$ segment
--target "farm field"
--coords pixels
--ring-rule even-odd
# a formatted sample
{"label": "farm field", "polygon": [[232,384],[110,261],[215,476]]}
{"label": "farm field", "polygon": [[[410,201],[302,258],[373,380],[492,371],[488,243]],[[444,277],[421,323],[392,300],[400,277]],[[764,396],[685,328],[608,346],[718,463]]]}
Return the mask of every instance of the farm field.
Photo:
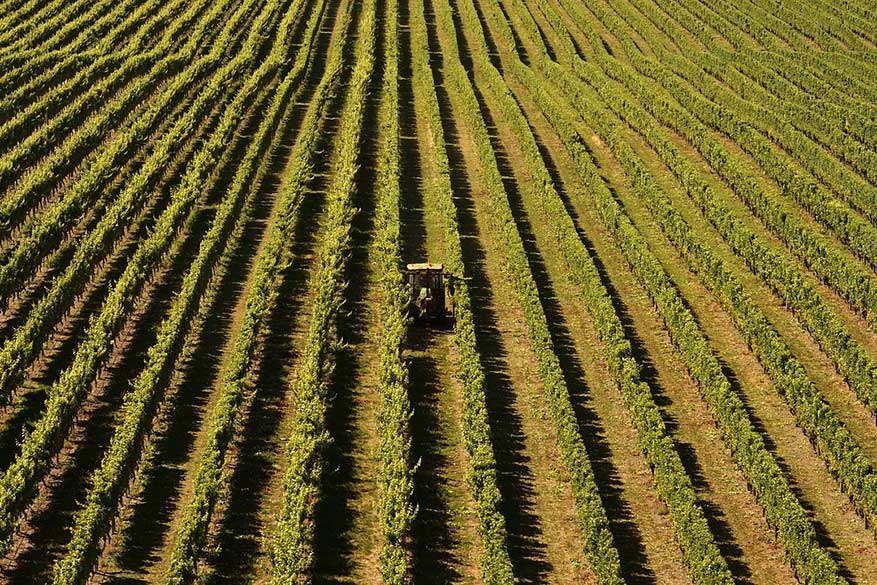
{"label": "farm field", "polygon": [[[877,584],[877,6],[866,0],[70,0],[0,0],[0,584],[383,584]],[[407,263],[443,263],[449,313],[444,319],[417,319],[427,290],[408,282]]]}

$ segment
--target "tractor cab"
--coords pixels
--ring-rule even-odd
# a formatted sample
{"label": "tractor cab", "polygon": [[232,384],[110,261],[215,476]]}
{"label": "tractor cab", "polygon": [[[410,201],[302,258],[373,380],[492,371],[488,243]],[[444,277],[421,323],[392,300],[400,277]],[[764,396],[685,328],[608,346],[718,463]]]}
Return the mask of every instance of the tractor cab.
{"label": "tractor cab", "polygon": [[[410,294],[410,304],[411,313],[418,321],[428,321],[439,320],[453,315],[453,276],[445,272],[443,264],[421,263],[407,264],[406,270]],[[448,288],[444,287],[446,279]]]}

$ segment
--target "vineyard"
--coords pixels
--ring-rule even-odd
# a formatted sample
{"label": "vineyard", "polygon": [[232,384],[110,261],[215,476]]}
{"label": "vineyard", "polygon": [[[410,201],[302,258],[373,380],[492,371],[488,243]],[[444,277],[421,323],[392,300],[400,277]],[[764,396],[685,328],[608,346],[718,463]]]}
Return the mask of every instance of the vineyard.
{"label": "vineyard", "polygon": [[[0,0],[0,584],[363,584],[476,583],[877,585],[877,5],[865,0]],[[406,264],[443,263],[452,315],[431,321],[419,318]]]}

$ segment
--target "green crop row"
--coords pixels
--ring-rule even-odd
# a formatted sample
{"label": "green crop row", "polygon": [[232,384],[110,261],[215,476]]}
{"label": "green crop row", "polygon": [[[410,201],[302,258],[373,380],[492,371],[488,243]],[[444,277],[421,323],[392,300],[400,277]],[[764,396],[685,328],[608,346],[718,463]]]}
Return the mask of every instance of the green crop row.
{"label": "green crop row", "polygon": [[[875,380],[877,368],[859,344],[854,340],[836,315],[795,266],[770,249],[747,227],[728,210],[690,161],[682,155],[663,130],[648,121],[653,119],[640,105],[620,96],[625,95],[624,85],[594,81],[594,85],[605,101],[655,148],[683,184],[709,220],[758,275],[784,299],[824,348],[862,400],[873,409],[877,403]],[[662,113],[661,119],[671,125],[692,116],[653,92],[647,92],[637,85],[639,78],[604,53],[600,62],[641,95],[641,102],[649,111]],[[765,209],[769,209],[770,200],[757,184],[726,152],[723,146],[696,129],[688,133],[704,143],[704,153],[718,157],[726,173],[735,173],[740,179],[738,186],[763,203]],[[581,79],[589,82],[602,77],[601,70],[570,55],[570,66],[577,71]],[[861,291],[868,290],[868,284],[851,277],[849,287]],[[845,274],[837,263],[827,267],[823,262],[824,271],[834,270]],[[810,256],[818,263],[822,248],[816,248]],[[792,222],[777,210],[778,221]],[[800,237],[804,229],[799,226],[793,230]]]}
{"label": "green crop row", "polygon": [[[747,263],[793,310],[831,358],[863,402],[873,410],[877,409],[877,367],[858,342],[854,339],[838,317],[796,266],[771,249],[750,229],[734,217],[678,149],[653,122],[646,110],[660,114],[663,122],[670,123],[671,110],[680,126],[687,116],[673,108],[663,109],[669,103],[650,91],[647,103],[643,101],[644,89],[635,75],[625,67],[609,59],[604,59],[605,66],[613,69],[615,74],[632,90],[640,94],[644,110],[640,105],[621,98],[620,85],[610,86],[604,82],[595,84],[607,104],[616,104],[613,108],[647,139],[661,155],[700,207],[709,221],[718,229],[729,244]],[[743,178],[736,186],[739,192],[745,191],[751,195],[759,190],[757,183],[747,176],[741,164],[734,161],[721,146],[710,141],[703,149],[710,159],[714,153],[724,171]],[[584,80],[595,73],[596,69],[577,61],[576,67]],[[643,116],[633,116],[628,113],[632,109],[638,109]],[[705,138],[703,134],[692,134],[695,140]]]}
{"label": "green crop row", "polygon": [[[771,525],[775,526],[793,565],[806,582],[843,582],[834,563],[815,541],[815,533],[803,509],[792,493],[779,467],[754,429],[742,404],[730,386],[693,317],[685,307],[657,260],[648,256],[644,243],[604,185],[601,191],[596,168],[581,145],[581,139],[569,122],[571,116],[562,112],[550,95],[537,93],[541,105],[557,128],[580,167],[589,171],[588,189],[602,200],[597,202],[608,226],[613,226],[626,251],[625,255],[647,289],[661,312],[677,347],[699,384],[739,465],[744,472]],[[783,364],[782,382],[795,382],[789,397],[800,409],[813,401],[814,411],[824,416],[833,414],[807,379],[802,367],[791,356],[776,334],[723,266],[689,235],[693,232],[680,219],[632,150],[613,129],[603,122],[598,129],[662,223],[668,222],[677,227],[667,233],[687,258],[699,258],[693,267],[713,278],[707,283],[713,291],[725,287],[738,310],[734,319],[750,319],[744,333],[750,342],[758,335],[758,343],[777,358],[768,364],[776,370]],[[590,120],[610,120],[611,115],[578,95],[572,101],[573,106]],[[865,462],[859,450],[834,462],[858,471]],[[841,438],[837,445],[850,448],[851,437],[835,417],[832,421]],[[639,262],[635,261],[633,239],[640,239]],[[650,269],[636,267],[652,264]],[[676,217],[675,222],[664,217]],[[630,226],[623,231],[621,225]]]}
{"label": "green crop row", "polygon": [[[846,96],[814,79],[811,75],[796,65],[791,68],[781,66],[775,70],[761,62],[757,53],[753,52],[743,33],[730,22],[691,0],[681,0],[684,5],[674,1],[667,7],[672,9],[673,19],[711,49],[714,56],[722,59],[726,71],[737,69],[761,83],[779,98],[806,107],[806,115],[815,115],[841,124],[844,130],[851,133],[868,145],[877,145],[877,126],[867,107],[860,103],[847,101]],[[711,26],[738,50],[729,51],[717,46],[707,30]],[[614,16],[595,8],[597,14],[603,22],[611,26]],[[682,39],[684,35],[669,31],[666,24],[660,27],[673,38]],[[771,59],[776,52],[761,53]],[[629,11],[623,17],[628,18]]]}
{"label": "green crop row", "polygon": [[849,93],[816,75],[805,66],[798,65],[798,60],[806,61],[806,52],[798,53],[796,59],[789,59],[781,52],[768,52],[749,55],[740,61],[745,64],[757,63],[773,71],[788,82],[815,98],[821,109],[827,107],[822,104],[831,104],[830,109],[837,111],[846,111],[843,119],[849,130],[863,134],[863,138],[871,144],[874,140],[874,116],[877,109],[872,101],[857,95],[851,86]]}
{"label": "green crop row", "polygon": [[497,472],[485,395],[485,376],[478,352],[471,298],[466,280],[458,222],[441,114],[430,63],[430,51],[423,0],[416,0],[410,4],[413,81],[417,111],[425,113],[434,149],[438,178],[434,186],[437,196],[437,212],[443,221],[447,268],[453,274],[462,277],[456,285],[454,294],[455,342],[458,351],[457,376],[462,386],[463,400],[463,415],[462,428],[465,445],[470,458],[469,482],[475,501],[482,547],[481,564],[484,582],[489,585],[502,585],[514,583],[514,576],[508,550],[506,521],[501,512],[501,495],[497,482]]}
{"label": "green crop row", "polygon": [[[790,67],[800,70],[796,73],[816,91],[826,92],[836,100],[839,105],[860,108],[861,113],[869,113],[873,117],[877,112],[877,92],[866,73],[869,65],[852,64],[846,52],[827,52],[821,56],[813,51],[774,51],[769,53],[760,53],[755,56],[773,68],[783,70]],[[858,67],[857,71],[851,75],[851,66]]]}
{"label": "green crop row", "polygon": [[[177,105],[191,83],[217,66],[229,51],[228,45],[240,34],[239,29],[253,8],[248,4],[236,6],[232,15],[222,22],[230,9],[226,2],[218,2],[205,12],[201,4],[193,5],[178,25],[169,27],[169,31],[178,34],[186,28],[182,23],[198,18],[184,46],[173,52],[173,36],[165,36],[158,47],[144,54],[130,53],[109,77],[96,83],[86,94],[68,104],[66,96],[53,93],[28,99],[37,103],[36,107],[41,117],[50,114],[39,102],[64,108],[31,135],[18,142],[0,157],[0,187],[9,189],[0,203],[0,235],[9,235],[16,228],[20,234],[39,227],[39,217],[23,222],[27,215],[39,206],[65,176],[91,152],[81,176],[64,190],[77,196],[63,197],[48,210],[78,210],[70,202],[61,207],[60,202],[69,200],[74,203],[93,200],[117,169]],[[82,120],[88,101],[101,96],[109,102],[93,116]],[[127,120],[128,128],[104,142],[107,133]],[[202,54],[202,43],[209,40],[216,42],[206,54]],[[147,73],[124,85],[126,81],[151,65]],[[139,107],[142,100],[158,87],[159,92]],[[122,83],[124,89],[116,94],[108,91]],[[110,67],[116,58],[111,57],[102,67]],[[92,83],[86,77],[79,82]],[[67,216],[60,214],[56,222]],[[215,30],[220,21],[223,28]]]}
{"label": "green crop row", "polygon": [[[664,59],[676,60],[675,70],[703,92],[709,98],[723,101],[724,107],[693,94],[677,81],[668,81],[674,76],[666,67],[650,62],[650,76],[667,87],[674,86],[676,98],[683,91],[691,100],[679,100],[704,123],[715,127],[733,125],[755,139],[762,152],[771,150],[765,138],[749,127],[757,127],[773,138],[802,165],[821,177],[845,198],[856,200],[869,217],[877,217],[873,209],[877,191],[854,173],[849,173],[839,161],[827,155],[807,137],[767,110],[754,108],[744,100],[731,97],[722,85],[705,74],[700,68],[665,55]],[[868,315],[877,310],[877,286],[871,273],[848,259],[826,238],[812,231],[762,190],[754,187],[754,182],[722,165],[728,159],[727,155],[713,154],[710,159],[716,169],[732,182],[755,214],[806,264],[829,286],[848,300],[852,307]],[[836,207],[843,206],[831,195],[823,191],[820,206]],[[689,116],[688,126],[700,136],[706,132]],[[685,119],[677,117],[679,126],[686,125]],[[715,121],[735,118],[724,125]],[[857,226],[866,225],[860,217]],[[706,148],[712,148],[716,143],[711,141]]]}
{"label": "green crop row", "polygon": [[[0,57],[0,71],[4,72],[0,77],[0,88],[10,78],[24,79],[18,70],[26,66],[32,71],[43,72],[48,64],[66,61],[78,54],[90,54],[94,56],[111,52],[122,44],[130,41],[129,35],[140,35],[139,28],[151,29],[149,22],[154,20],[158,14],[165,10],[165,6],[155,0],[139,3],[134,0],[127,0],[126,2],[118,3],[108,12],[90,26],[80,29],[75,38],[66,42],[59,48],[52,48],[45,46],[22,49]],[[43,67],[33,68],[33,61],[42,61]],[[172,3],[167,8],[180,5]]]}
{"label": "green crop row", "polygon": [[[154,270],[172,243],[181,221],[186,217],[194,199],[201,190],[176,191],[183,202],[171,206],[158,222],[164,230],[157,230],[140,246],[105,301],[100,311],[91,321],[71,364],[51,387],[45,410],[33,429],[25,435],[18,455],[0,478],[0,538],[5,549],[22,513],[35,495],[39,482],[48,470],[54,456],[60,449],[80,406],[101,366],[107,359],[115,339],[132,310],[145,281]],[[272,10],[265,10],[250,29],[249,36],[264,43],[264,28],[275,16],[278,5]],[[240,54],[241,62],[253,65],[258,46],[248,42],[248,52]]]}
{"label": "green crop row", "polygon": [[[0,38],[0,44],[8,44],[10,38],[14,38],[21,26],[32,26],[34,22],[33,16],[37,9],[48,9],[53,6],[53,2],[42,2],[39,0],[6,0],[0,7]],[[64,4],[60,0],[55,0],[54,5]]]}
{"label": "green crop row", "polygon": [[223,491],[223,475],[227,450],[234,435],[239,408],[242,403],[245,383],[257,345],[258,333],[277,293],[279,274],[291,260],[291,239],[298,223],[300,206],[313,169],[323,120],[339,85],[343,66],[342,50],[347,36],[351,15],[349,10],[341,15],[342,23],[337,43],[328,58],[324,75],[315,91],[296,143],[276,212],[255,265],[246,298],[246,306],[241,328],[236,332],[232,352],[226,363],[217,402],[212,413],[206,447],[200,458],[193,495],[186,506],[181,526],[177,532],[165,580],[168,585],[179,585],[192,582],[197,575],[197,562],[205,542],[207,529],[218,498]]}
{"label": "green crop row", "polygon": [[[854,136],[867,147],[877,147],[877,124],[872,110],[860,104],[852,103],[843,103],[844,99],[838,99],[837,92],[818,84],[814,88],[803,72],[794,71],[772,67],[770,63],[765,63],[753,56],[742,55],[738,58],[731,52],[717,51],[717,55],[726,63],[732,63],[742,73],[756,79],[779,98],[792,100],[816,114],[836,124],[844,131]],[[874,181],[873,172],[866,167],[858,170],[872,174],[869,178]]]}
{"label": "green crop row", "polygon": [[[47,50],[54,50],[70,48],[77,49],[87,45],[92,33],[100,35],[101,27],[117,13],[131,11],[130,0],[99,0],[83,4],[81,9],[76,9],[65,15],[58,14],[59,19],[39,20],[37,26],[27,34],[16,39],[15,43],[0,48],[0,58],[30,49]],[[75,2],[68,2],[65,7],[65,11],[71,8]]]}
{"label": "green crop row", "polygon": [[[836,37],[825,28],[833,24],[831,19],[826,15],[820,14],[819,24],[804,18],[795,10],[778,1],[767,1],[764,6],[751,5],[754,9],[753,13],[766,28],[784,40],[790,46],[797,50],[809,50],[812,43],[819,46],[820,50],[829,51],[843,47]],[[818,7],[811,6],[813,12],[819,13]],[[847,33],[848,29],[842,28],[843,33]],[[851,39],[847,42],[855,42]]]}
{"label": "green crop row", "polygon": [[[70,22],[82,16],[92,4],[88,1],[74,0],[70,2],[52,2],[42,10],[37,18],[31,18],[21,23],[14,29],[0,35],[0,55],[12,53],[25,47],[37,45]],[[109,4],[104,0],[103,7]]]}
{"label": "green crop row", "polygon": [[[0,204],[0,234],[9,236],[16,227],[21,227],[17,240],[0,268],[0,294],[7,296],[13,293],[20,282],[32,273],[39,261],[73,225],[84,209],[106,195],[107,189],[103,189],[120,165],[130,157],[134,149],[143,145],[148,136],[175,107],[197,79],[221,64],[226,44],[238,34],[250,3],[244,3],[225,22],[214,49],[206,56],[196,59],[163,86],[159,94],[126,129],[118,131],[110,141],[100,147],[79,176],[48,209],[20,225],[25,216],[47,196],[64,169],[72,168],[90,145],[99,144],[108,130],[123,120],[139,95],[157,84],[162,78],[182,65],[197,52],[198,42],[194,43],[182,52],[158,62],[151,72],[127,88],[122,95],[114,98],[111,107],[75,130],[43,163],[22,177]],[[217,3],[197,26],[192,38],[197,39],[213,27],[225,12],[225,3]],[[15,164],[0,163],[2,167],[14,175]]]}
{"label": "green crop row", "polygon": [[[121,417],[98,469],[93,476],[84,506],[77,512],[66,555],[55,564],[53,584],[70,585],[85,582],[97,560],[100,540],[109,529],[120,502],[138,466],[143,448],[177,359],[181,353],[194,316],[211,303],[220,283],[217,274],[224,273],[244,230],[256,191],[250,186],[260,184],[279,142],[279,126],[288,115],[288,103],[294,103],[303,90],[302,78],[313,52],[303,49],[296,56],[294,65],[277,87],[258,129],[247,149],[209,231],[200,245],[198,255],[186,273],[181,288],[169,313],[160,326],[156,343],[150,348],[146,365],[134,382],[130,393],[126,395]],[[230,132],[239,124],[245,114],[247,99],[260,89],[267,76],[282,67],[288,47],[280,36],[268,58],[245,84],[236,98],[225,111],[219,125],[183,179],[183,189],[199,192],[205,171],[215,164],[218,156],[227,144]],[[311,13],[304,39],[314,39],[322,12],[317,6]],[[287,21],[301,19],[301,9],[308,2],[299,2],[297,9],[290,10],[285,17]],[[256,107],[269,98],[267,92],[257,96]]]}
{"label": "green crop row", "polygon": [[309,572],[313,561],[313,513],[320,496],[324,448],[332,440],[326,425],[328,394],[335,365],[335,352],[341,341],[337,333],[337,317],[344,304],[346,267],[350,252],[351,227],[357,211],[353,205],[366,95],[374,68],[376,4],[373,0],[362,3],[350,83],[345,89],[345,98],[334,156],[333,178],[328,190],[325,218],[316,259],[317,266],[309,287],[313,293],[310,325],[292,388],[294,413],[286,444],[287,467],[284,473],[282,504],[275,527],[271,547],[272,573],[271,582],[276,585],[310,582]]}
{"label": "green crop row", "polygon": [[[196,129],[202,117],[214,107],[216,102],[231,99],[228,89],[229,83],[234,84],[235,78],[254,65],[252,57],[262,39],[254,35],[245,45],[244,50],[226,65],[217,71],[171,129],[157,141],[140,171],[130,178],[119,197],[106,209],[97,225],[78,244],[72,258],[51,284],[46,293],[29,312],[26,320],[0,350],[0,402],[6,401],[17,383],[40,353],[58,320],[64,316],[73,302],[88,283],[95,268],[113,249],[115,240],[127,228],[146,197],[151,193],[151,187],[157,177],[161,176],[181,146]],[[19,244],[19,253],[12,258],[36,257],[42,249],[27,246],[29,239],[22,239]],[[153,255],[142,268],[141,283],[162,255]],[[186,214],[188,208],[180,208],[174,220],[178,226]],[[4,276],[14,269],[13,264],[6,264],[0,271]],[[195,202],[193,194],[187,200],[189,207]],[[267,28],[268,21],[261,24]]]}
{"label": "green crop row", "polygon": [[[869,41],[872,47],[877,37],[873,30],[873,26],[855,12],[846,10],[837,3],[818,0],[813,4],[797,8],[804,13],[798,18],[812,22],[817,26],[824,26],[829,33],[847,44],[849,48],[857,51],[870,49],[867,43],[862,43],[863,39]],[[835,51],[843,50],[843,46],[835,47]]]}
{"label": "green crop row", "polygon": [[[877,167],[877,153],[843,128],[836,120],[822,115],[793,99],[780,99],[765,87],[772,82],[766,78],[772,75],[765,67],[751,73],[755,79],[746,76],[732,67],[728,67],[723,60],[713,55],[701,54],[690,57],[697,65],[716,79],[732,88],[742,99],[759,101],[764,108],[783,118],[812,140],[825,146],[841,161],[847,164],[859,174],[866,174],[869,168]],[[877,213],[873,210],[877,201],[872,201],[873,187],[862,192],[846,190],[843,195],[856,205],[858,209],[873,221],[877,221]],[[674,67],[681,74],[685,73],[678,67]]]}
{"label": "green crop row", "polygon": [[[877,527],[877,476],[862,449],[824,398],[808,378],[806,372],[765,316],[744,291],[742,285],[714,255],[700,242],[669,200],[651,180],[646,171],[640,167],[634,154],[628,151],[622,162],[626,164],[629,173],[639,181],[647,203],[668,235],[707,287],[714,292],[732,316],[736,324],[766,369],[777,389],[789,404],[798,423],[810,438],[832,473],[868,525]],[[603,94],[604,102],[621,117],[645,135],[658,135],[657,126],[648,124],[649,115],[620,98],[618,92],[607,92]],[[665,140],[657,152],[666,160],[681,160],[681,155]],[[690,168],[679,174],[695,182],[697,173]],[[693,191],[709,195],[710,188],[701,182]],[[572,102],[584,106],[585,100],[580,93]],[[595,116],[609,116],[608,112],[597,109]]]}
{"label": "green crop row", "polygon": [[[612,369],[637,430],[640,445],[652,470],[658,497],[667,505],[673,524],[673,532],[693,581],[697,583],[734,583],[733,577],[714,539],[692,484],[656,405],[650,387],[641,381],[638,363],[632,358],[629,342],[624,338],[623,330],[615,330],[616,324],[599,320],[600,333],[609,354],[613,356]],[[514,71],[528,70],[516,57],[508,58],[513,54],[512,31],[498,15],[492,14],[489,20],[499,27],[503,53]],[[529,322],[534,320],[529,316],[538,308],[544,319],[538,294],[533,283],[530,303],[535,308],[525,310]],[[525,255],[513,265],[515,274],[529,273]],[[568,405],[569,414],[563,413],[559,407],[554,407],[553,417],[558,423],[574,416]],[[533,76],[525,76],[523,83],[535,89]],[[501,221],[515,227],[509,209],[508,218]],[[607,314],[595,314],[595,319],[608,319]],[[537,360],[545,360],[537,348]],[[519,11],[526,9],[519,4],[514,7]],[[569,450],[569,446],[561,444],[563,450]],[[519,290],[526,291],[523,285],[519,284]],[[513,249],[507,241],[506,249]],[[544,336],[548,336],[546,323]],[[570,405],[567,392],[566,404]],[[510,102],[507,109],[513,110]]]}
{"label": "green crop row", "polygon": [[[794,356],[765,316],[743,291],[741,283],[693,236],[693,232],[657,187],[646,185],[643,192],[650,194],[646,200],[666,230],[667,234],[710,290],[714,292],[733,317],[738,327],[763,364],[778,390],[788,402],[798,423],[807,434],[833,474],[870,527],[877,523],[877,476],[863,452],[839,418],[808,378],[802,365]],[[621,117],[646,136],[659,134],[657,127],[648,123],[648,114],[620,98],[613,100],[621,92],[605,92],[604,101]],[[664,140],[654,146],[665,160],[681,160],[681,154],[675,151],[668,141]],[[695,182],[697,173],[690,167],[677,174]],[[708,195],[711,189],[701,182],[692,191]],[[645,171],[632,170],[632,175],[646,175]],[[580,99],[573,102],[581,105]],[[608,112],[599,112],[600,117]]]}
{"label": "green crop row", "polygon": [[[527,320],[532,346],[535,352],[564,463],[572,479],[572,490],[576,502],[579,522],[585,537],[584,550],[600,583],[624,583],[618,551],[614,543],[608,520],[573,408],[538,293],[498,170],[482,119],[478,114],[478,104],[473,91],[464,89],[457,92],[466,102],[465,109],[472,112],[469,123],[475,125],[481,158],[490,165],[488,176],[494,221],[499,226],[507,226],[503,231],[509,273],[519,275],[515,280]],[[486,40],[472,0],[461,0],[459,11],[463,25],[476,37],[477,43],[472,52],[478,80],[485,79],[478,86],[496,102],[504,123],[512,129],[526,156],[527,168],[534,180],[519,183],[523,194],[538,200],[544,205],[551,201],[558,203],[563,214],[549,213],[549,218],[555,231],[562,228],[554,222],[566,220],[575,236],[575,229],[565,211],[542,159],[527,122],[501,76],[489,60]],[[618,348],[617,339],[604,339],[607,349]],[[720,556],[717,567],[725,566]],[[578,244],[584,251],[584,245],[576,238]],[[566,245],[570,242],[559,235]]]}
{"label": "green crop row", "polygon": [[[44,157],[73,129],[83,122],[92,111],[103,104],[111,104],[110,98],[134,77],[149,71],[160,60],[173,52],[173,41],[198,16],[204,14],[204,3],[193,3],[183,14],[175,14],[179,7],[174,3],[167,4],[129,39],[123,50],[97,54],[83,63],[82,53],[72,53],[63,57],[53,67],[48,67],[43,59],[35,59],[14,70],[20,79],[0,100],[0,119],[4,119],[0,129],[0,144],[7,145],[2,160],[21,173],[23,169]],[[142,46],[158,29],[162,35],[146,51]],[[2,175],[4,186],[9,184],[9,173]],[[129,21],[137,22],[135,15]],[[170,23],[165,22],[176,15]]]}
{"label": "green crop row", "polygon": [[[86,68],[99,57],[93,50],[68,54],[63,51],[52,51],[39,54],[30,59],[24,61],[19,65],[5,69],[0,75],[0,92],[4,93],[0,101],[0,120],[5,125],[28,105],[21,105],[23,100],[27,100],[31,103],[36,101],[40,91],[47,91],[47,87],[53,87],[58,84],[57,80],[66,78]],[[12,105],[17,101],[19,105]]]}
{"label": "green crop row", "polygon": [[[607,102],[650,142],[684,185],[706,216],[734,249],[795,311],[855,390],[860,399],[873,410],[877,407],[877,367],[814,288],[805,280],[799,270],[768,247],[724,206],[690,161],[683,156],[662,130],[647,121],[651,118],[644,110],[632,115],[631,110],[639,107],[616,97],[622,93],[618,88],[601,86]],[[855,306],[864,307],[873,303],[873,279],[835,254],[827,253],[822,241],[809,232],[792,217],[786,215],[726,151],[723,146],[695,127],[686,133],[705,144],[703,151],[711,161],[727,174],[735,177],[738,190],[761,215],[782,230],[788,242],[799,241],[798,252],[829,283]],[[640,100],[653,112],[660,111],[662,120],[671,125],[682,125],[690,115],[660,98],[656,92],[639,89]],[[578,61],[575,65],[583,79],[592,80],[598,70]],[[636,84],[635,78],[629,72],[623,76],[626,84]]]}
{"label": "green crop row", "polygon": [[[594,196],[606,226],[612,231],[632,269],[649,292],[671,334],[673,342],[695,378],[735,457],[764,511],[769,523],[774,526],[797,573],[807,582],[819,583],[832,582],[842,583],[837,567],[824,550],[819,546],[806,512],[797,500],[776,462],[765,448],[762,438],[754,430],[745,410],[728,382],[689,310],[685,306],[660,264],[651,254],[642,238],[601,180],[583,145],[583,141],[569,122],[570,114],[565,114],[550,96],[537,94],[540,104],[570,150],[590,193]],[[603,136],[614,149],[619,145],[611,133]]]}
{"label": "green crop row", "polygon": [[[620,19],[608,14],[603,23],[622,37],[629,36],[620,31],[625,27],[635,26],[643,35],[650,25],[661,31],[676,41],[682,54],[676,52],[663,50],[657,45],[652,47],[665,63],[672,62],[683,57],[695,63],[718,80],[723,81],[743,99],[758,101],[776,114],[780,114],[812,140],[823,144],[843,160],[862,172],[875,157],[873,150],[845,132],[842,127],[809,107],[804,106],[787,93],[784,100],[773,94],[768,88],[776,88],[777,74],[764,68],[750,71],[751,78],[743,74],[734,67],[742,57],[737,53],[727,53],[724,58],[710,52],[699,50],[696,44],[685,41],[687,32],[693,30],[689,14],[681,10],[673,11],[673,18],[665,11],[659,10],[653,2],[641,0],[630,0],[640,11],[627,9],[625,4],[616,5],[616,10],[624,17]],[[852,197],[857,195],[848,193]]]}
{"label": "green crop row", "polygon": [[[811,2],[804,9],[799,5],[786,6],[786,2],[772,0],[764,8],[750,4],[757,19],[765,28],[785,40],[790,49],[777,44],[771,48],[770,54],[784,54],[793,55],[802,64],[806,63],[812,71],[819,72],[822,76],[834,77],[833,72],[824,71],[825,64],[819,62],[824,58],[830,60],[838,72],[850,72],[849,65],[846,54],[854,51],[867,50],[869,46],[863,42],[863,37],[853,31],[854,21],[845,19],[850,15],[841,18],[823,9],[819,2]],[[740,8],[732,6],[731,10],[725,10],[725,15],[734,21]]]}
{"label": "green crop row", "polygon": [[[28,70],[33,67],[28,83],[23,83],[10,90],[0,101],[0,115],[4,119],[0,129],[0,139],[3,145],[3,173],[0,178],[5,189],[18,178],[12,171],[19,173],[36,163],[56,146],[60,138],[84,120],[92,103],[98,103],[109,98],[135,76],[140,75],[154,66],[159,56],[156,51],[139,51],[132,54],[112,54],[101,56],[77,53],[61,59],[52,56],[57,63],[49,69],[53,76],[45,81],[52,86],[46,87],[38,81],[45,75],[43,60],[36,60],[21,67],[22,75],[28,75]],[[54,118],[69,121],[62,127]],[[64,133],[59,132],[58,127],[64,128]]]}
{"label": "green crop row", "polygon": [[412,526],[417,513],[414,490],[410,421],[412,408],[408,392],[408,368],[402,354],[408,328],[406,288],[400,269],[402,264],[400,245],[400,165],[398,71],[398,8],[396,0],[388,0],[383,17],[384,61],[379,118],[375,234],[371,255],[379,281],[381,305],[380,382],[381,401],[377,416],[381,460],[378,508],[383,539],[379,555],[383,580],[388,585],[404,585],[410,578],[410,556],[408,549]]}
{"label": "green crop row", "polygon": [[[802,395],[806,398],[791,398],[793,410],[807,407],[799,418],[799,423],[824,450],[828,446],[828,465],[871,525],[877,525],[877,496],[874,472],[864,457],[860,446],[856,444],[835,414],[829,408],[821,397],[817,400],[812,396],[818,396],[801,365],[791,354],[789,350],[761,312],[745,297],[740,296],[738,314],[734,313],[742,330],[768,370],[778,372],[774,378],[777,389],[791,396]],[[742,285],[723,269],[719,269],[715,260],[709,259],[709,254],[704,249],[697,270],[712,289],[723,288],[731,293],[733,298],[742,293]],[[696,258],[695,250],[703,247],[689,242],[687,227],[682,227],[682,218],[677,216],[670,222],[678,226],[678,238],[686,238],[684,242],[678,240],[677,244],[686,254],[691,253]],[[671,206],[669,201],[664,201],[660,206],[668,210]],[[792,280],[788,286],[796,286],[796,281]]]}
{"label": "green crop row", "polygon": [[[657,46],[653,48],[661,63],[686,79],[708,98],[727,107],[745,123],[751,124],[774,140],[807,169],[826,183],[840,196],[848,199],[873,220],[877,215],[873,208],[877,190],[836,159],[817,146],[821,142],[827,142],[832,150],[846,156],[845,160],[853,162],[872,160],[875,154],[842,132],[834,125],[826,125],[828,133],[813,130],[811,119],[814,113],[808,110],[805,116],[796,116],[799,122],[803,122],[803,129],[799,130],[787,116],[787,112],[794,111],[794,104],[767,97],[759,86],[732,68],[715,66],[710,70],[713,75],[734,80],[735,91],[730,90],[706,71],[705,63],[721,61],[711,54],[699,52],[692,46],[687,46],[680,40],[681,46],[691,49],[690,53],[677,54]],[[664,14],[654,15],[649,11],[650,20],[659,22],[659,28],[668,34],[679,34],[678,24]],[[631,9],[620,8],[625,21],[638,22],[638,13]],[[750,102],[750,94],[756,94],[763,100],[767,99],[772,108]],[[629,41],[622,40],[627,52],[636,50]],[[664,70],[661,76],[669,74]]]}
{"label": "green crop row", "polygon": [[[719,154],[729,157],[708,140],[698,140],[705,132],[694,117],[726,134],[755,159],[766,173],[776,181],[786,195],[792,198],[809,211],[815,219],[832,231],[857,254],[872,265],[877,265],[877,229],[830,193],[810,175],[795,168],[789,157],[773,148],[769,139],[753,128],[753,123],[735,109],[723,108],[689,89],[661,65],[634,55],[630,62],[643,74],[660,81],[688,112],[683,115],[681,109],[674,107],[672,114],[677,129],[682,133],[722,172],[722,166],[715,162]],[[790,137],[780,144],[791,153],[798,153],[798,159],[809,158],[812,153],[800,154],[801,142],[793,142]],[[746,198],[754,211],[773,227],[777,224],[762,209],[765,204]],[[825,163],[813,159],[813,165]],[[666,123],[672,123],[668,114]],[[736,177],[728,179],[736,182]]]}
{"label": "green crop row", "polygon": [[[178,0],[166,3],[151,0],[140,4],[136,10],[118,18],[115,27],[103,36],[78,49],[69,47],[53,51],[35,49],[10,55],[8,59],[19,61],[13,65],[0,58],[0,90],[3,94],[0,104],[0,117],[4,126],[17,117],[26,109],[39,107],[40,97],[62,85],[70,84],[70,75],[79,78],[81,73],[93,80],[97,76],[88,76],[88,71],[92,64],[107,56],[116,57],[109,62],[121,63],[132,54],[147,51],[146,43],[150,41],[150,49],[161,42],[168,29],[177,27],[176,18],[182,19],[185,26],[188,8]],[[79,88],[88,88],[86,84]]]}

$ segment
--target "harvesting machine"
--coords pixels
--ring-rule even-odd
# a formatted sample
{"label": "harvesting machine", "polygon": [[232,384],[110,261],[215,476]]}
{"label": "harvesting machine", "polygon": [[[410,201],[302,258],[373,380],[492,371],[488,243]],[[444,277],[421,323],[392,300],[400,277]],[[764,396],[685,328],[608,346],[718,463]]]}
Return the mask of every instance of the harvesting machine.
{"label": "harvesting machine", "polygon": [[407,265],[406,270],[410,292],[410,311],[417,321],[426,322],[438,321],[447,317],[453,317],[453,308],[454,276],[445,270],[442,264],[412,263]]}

